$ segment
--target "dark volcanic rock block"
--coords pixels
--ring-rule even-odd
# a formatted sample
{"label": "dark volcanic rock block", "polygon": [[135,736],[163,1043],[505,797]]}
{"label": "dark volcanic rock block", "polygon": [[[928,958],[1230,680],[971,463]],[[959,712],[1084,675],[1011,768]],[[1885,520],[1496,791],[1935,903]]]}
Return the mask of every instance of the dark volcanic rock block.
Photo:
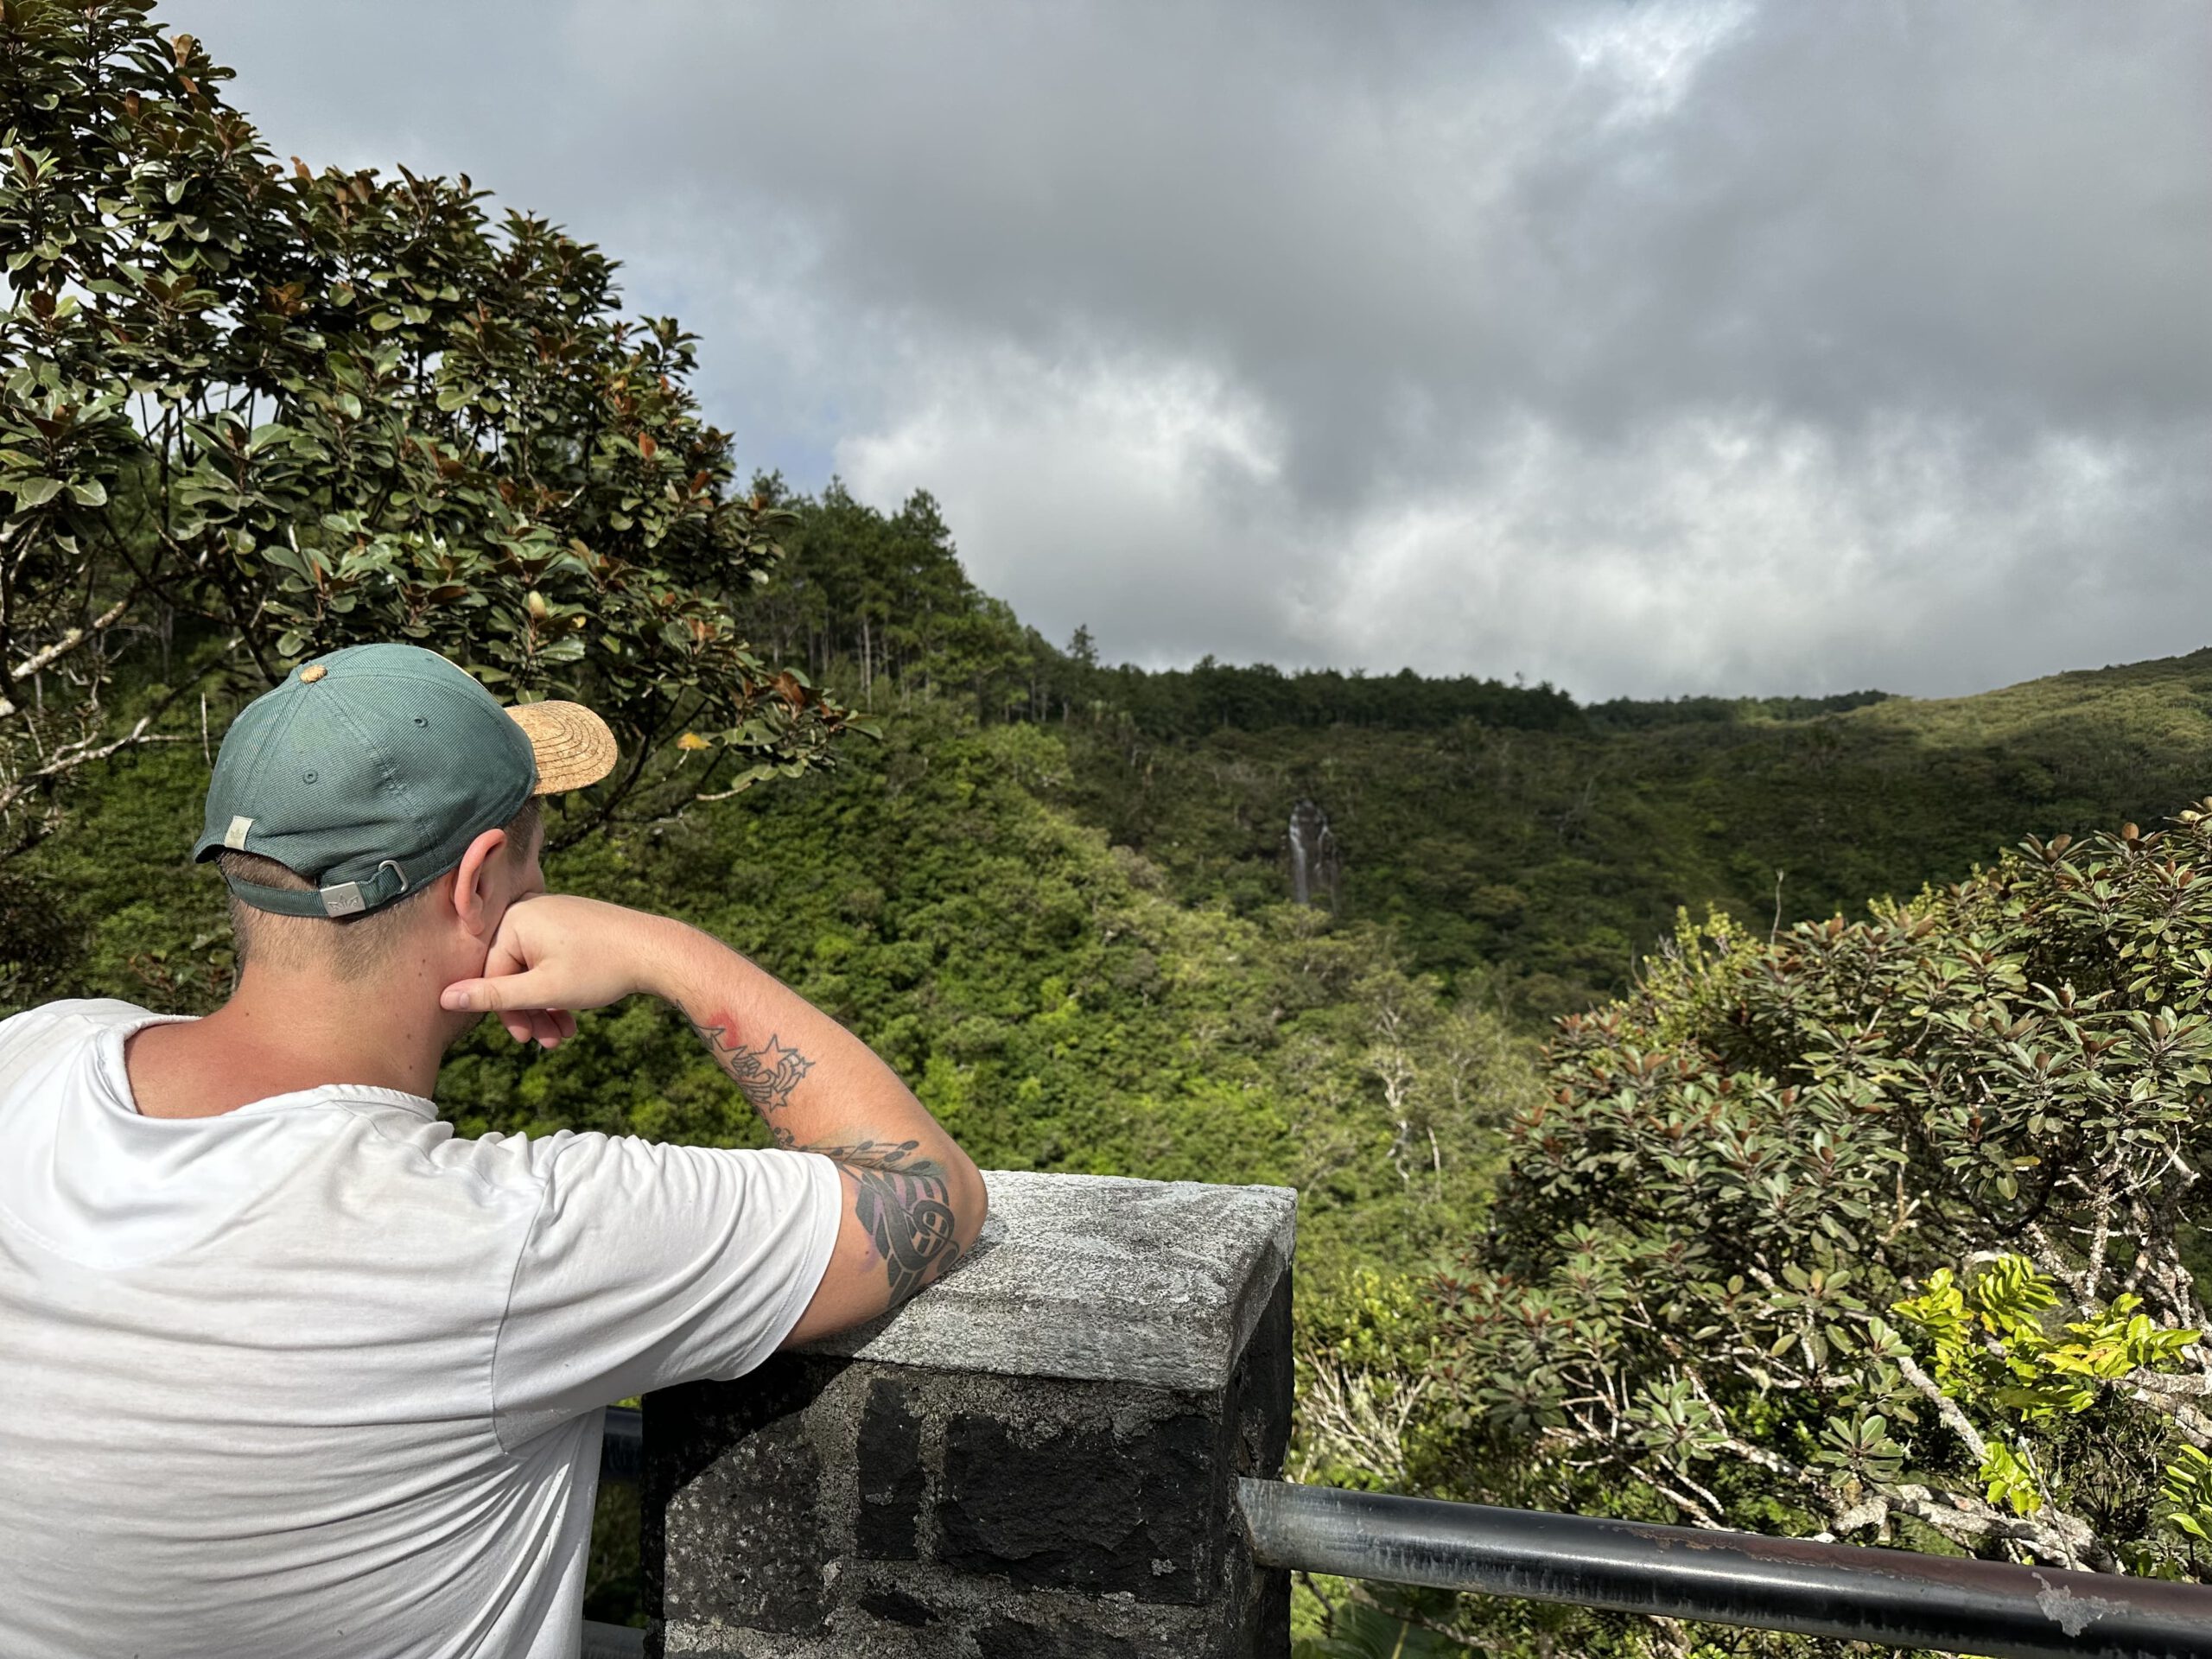
{"label": "dark volcanic rock block", "polygon": [[920,1424],[908,1409],[905,1390],[887,1377],[873,1382],[859,1428],[856,1452],[859,1506],[855,1516],[855,1544],[858,1554],[875,1560],[912,1560],[918,1554],[917,1538],[925,1483],[920,1452]]}
{"label": "dark volcanic rock block", "polygon": [[1128,1649],[1114,1638],[1084,1630],[1051,1630],[1005,1617],[987,1621],[976,1632],[976,1648],[981,1659],[1127,1659]]}
{"label": "dark volcanic rock block", "polygon": [[948,1424],[938,1510],[940,1563],[969,1572],[1001,1574],[1018,1584],[1131,1594],[1140,1600],[1189,1603],[1206,1598],[1222,1516],[1213,1501],[1220,1425],[1195,1412],[1142,1426],[1126,1438],[1105,1427],[1020,1433],[989,1418],[962,1415]]}

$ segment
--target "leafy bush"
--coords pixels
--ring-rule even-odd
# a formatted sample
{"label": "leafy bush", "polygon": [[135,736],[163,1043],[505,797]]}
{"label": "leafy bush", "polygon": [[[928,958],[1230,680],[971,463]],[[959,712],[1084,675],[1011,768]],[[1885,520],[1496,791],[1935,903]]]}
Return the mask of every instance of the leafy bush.
{"label": "leafy bush", "polygon": [[1552,1055],[1552,1094],[1510,1128],[1510,1165],[1485,1243],[1444,1286],[1433,1388],[1452,1438],[1432,1477],[1472,1491],[1532,1481],[1561,1507],[1605,1507],[1692,1522],[1910,1542],[2069,1566],[2203,1579],[2212,1498],[2212,1347],[2203,1343],[2200,1173],[2212,1134],[2212,800],[2160,833],[2033,840],[1963,882],[1759,941],[1720,916],[1681,929],[1630,996],[1563,1023]]}
{"label": "leafy bush", "polygon": [[625,762],[588,804],[588,818],[664,813],[692,796],[818,762],[847,717],[798,676],[764,666],[739,635],[732,604],[768,574],[782,514],[755,493],[733,493],[728,436],[703,422],[690,384],[696,347],[673,319],[620,319],[611,260],[536,217],[512,213],[494,229],[471,181],[281,167],[220,90],[230,76],[190,35],[161,35],[146,0],[16,0],[0,12],[0,245],[10,291],[0,347],[0,858],[54,832],[87,766],[139,743],[200,740],[203,695],[222,708],[270,684],[302,656],[366,639],[407,639],[442,651],[512,698],[580,695],[615,726]]}

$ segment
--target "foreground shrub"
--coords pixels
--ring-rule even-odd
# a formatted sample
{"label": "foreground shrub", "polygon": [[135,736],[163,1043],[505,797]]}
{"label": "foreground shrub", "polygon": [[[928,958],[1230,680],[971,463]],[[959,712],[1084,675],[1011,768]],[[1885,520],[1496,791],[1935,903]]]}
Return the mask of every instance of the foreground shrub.
{"label": "foreground shrub", "polygon": [[1444,1287],[1432,1385],[1446,1440],[1428,1478],[1466,1491],[1530,1492],[1555,1503],[1690,1522],[1905,1543],[2092,1569],[2204,1579],[2212,1528],[2212,1363],[2198,1279],[2212,1039],[2212,800],[2160,833],[2034,841],[1961,883],[1759,941],[1719,916],[1680,931],[1630,997],[1563,1024],[1552,1053],[1552,1096],[1517,1118],[1491,1236]]}

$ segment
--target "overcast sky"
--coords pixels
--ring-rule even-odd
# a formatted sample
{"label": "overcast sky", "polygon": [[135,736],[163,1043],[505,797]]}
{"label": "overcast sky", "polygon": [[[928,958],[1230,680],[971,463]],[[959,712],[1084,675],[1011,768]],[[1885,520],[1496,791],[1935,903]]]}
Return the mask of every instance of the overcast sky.
{"label": "overcast sky", "polygon": [[161,14],[240,71],[232,91],[281,156],[469,175],[622,259],[632,309],[675,313],[703,338],[702,395],[741,455],[815,491],[833,474],[886,509],[921,486],[941,499],[970,575],[1056,641],[1087,621],[1109,659],[1178,665],[1198,658],[1547,678],[1585,697],[1882,689],[1941,696],[2212,644],[2212,7],[2186,0],[1664,3],[1664,0],[986,3],[471,0],[168,0]]}

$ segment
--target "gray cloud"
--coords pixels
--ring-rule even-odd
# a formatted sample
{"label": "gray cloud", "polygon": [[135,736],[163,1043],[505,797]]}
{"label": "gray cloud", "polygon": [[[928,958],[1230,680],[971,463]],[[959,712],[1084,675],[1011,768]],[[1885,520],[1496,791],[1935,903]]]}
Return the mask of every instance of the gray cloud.
{"label": "gray cloud", "polygon": [[886,505],[918,486],[939,494],[976,578],[1057,637],[1087,620],[1110,655],[1160,663],[1220,657],[1548,677],[1584,696],[1887,688],[1936,695],[2202,645],[2212,424],[2212,111],[2200,93],[2212,13],[2178,0],[2113,8],[1783,3],[1153,4],[775,5],[710,0],[346,9],[207,0],[168,11],[242,72],[236,92],[278,149],[322,161],[462,170],[623,257],[637,305],[676,310],[707,339],[705,392],[746,453],[813,486],[833,467]]}

